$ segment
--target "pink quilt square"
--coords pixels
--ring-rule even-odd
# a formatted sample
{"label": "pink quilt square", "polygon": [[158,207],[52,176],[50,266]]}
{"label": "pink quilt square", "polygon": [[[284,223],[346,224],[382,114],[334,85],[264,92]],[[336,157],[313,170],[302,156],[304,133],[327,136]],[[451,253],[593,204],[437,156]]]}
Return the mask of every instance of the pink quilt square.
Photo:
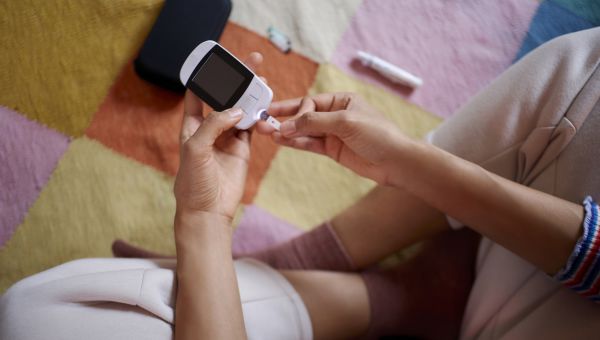
{"label": "pink quilt square", "polygon": [[19,114],[0,105],[0,247],[7,241],[24,218],[29,208],[37,198],[40,192],[50,177],[60,158],[68,148],[69,138],[57,132],[30,120]]}
{"label": "pink quilt square", "polygon": [[[405,0],[401,1],[381,0],[365,0],[356,13],[348,29],[342,37],[332,58],[332,62],[340,68],[364,81],[376,84],[401,95],[437,115],[448,117],[469,99],[510,65],[519,48],[539,2],[532,0],[452,0]],[[422,78],[425,84],[413,91],[406,87],[394,84],[373,71],[364,67],[355,57],[357,50],[363,50],[380,57]]]}
{"label": "pink quilt square", "polygon": [[249,254],[266,249],[275,245],[286,241],[304,232],[296,227],[274,216],[262,209],[254,205],[245,206],[243,214],[233,236],[232,251],[235,257],[243,256],[245,254]]}

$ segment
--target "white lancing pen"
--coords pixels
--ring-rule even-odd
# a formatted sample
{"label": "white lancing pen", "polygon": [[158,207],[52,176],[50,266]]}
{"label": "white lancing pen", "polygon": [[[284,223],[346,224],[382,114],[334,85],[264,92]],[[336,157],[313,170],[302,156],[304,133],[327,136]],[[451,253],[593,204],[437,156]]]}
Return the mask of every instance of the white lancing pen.
{"label": "white lancing pen", "polygon": [[394,82],[408,86],[412,88],[417,88],[423,84],[423,80],[420,78],[399,67],[373,55],[363,51],[358,51],[357,54],[358,58],[364,66],[369,67],[373,69],[385,77]]}

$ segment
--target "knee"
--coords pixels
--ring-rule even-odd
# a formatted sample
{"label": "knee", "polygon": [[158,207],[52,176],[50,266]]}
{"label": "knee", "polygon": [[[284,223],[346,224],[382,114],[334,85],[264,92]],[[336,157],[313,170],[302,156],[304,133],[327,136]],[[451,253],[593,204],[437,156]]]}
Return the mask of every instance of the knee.
{"label": "knee", "polygon": [[36,327],[32,327],[32,324],[37,322],[31,318],[31,311],[41,307],[36,300],[33,286],[29,285],[26,279],[16,283],[7,290],[0,299],[0,339],[33,339],[40,338],[40,334],[36,335],[29,332]]}
{"label": "knee", "polygon": [[57,311],[60,311],[60,304],[55,293],[57,289],[56,284],[65,277],[83,274],[98,264],[98,259],[80,259],[71,261],[21,280],[12,285],[0,298],[0,339],[39,339],[48,338],[48,334],[53,334],[53,329],[62,325],[63,320],[56,319]]}

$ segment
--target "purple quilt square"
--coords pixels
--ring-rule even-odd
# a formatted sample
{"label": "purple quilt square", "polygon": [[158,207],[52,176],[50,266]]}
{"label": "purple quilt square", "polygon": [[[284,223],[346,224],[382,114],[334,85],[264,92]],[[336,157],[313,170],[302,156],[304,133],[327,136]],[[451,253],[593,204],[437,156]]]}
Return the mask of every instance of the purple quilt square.
{"label": "purple quilt square", "polygon": [[61,157],[67,149],[69,142],[69,138],[55,131],[29,120],[23,116],[7,108],[0,106],[0,246],[3,246],[23,220],[29,208],[33,203],[46,183]]}
{"label": "purple quilt square", "polygon": [[254,205],[249,205],[244,208],[242,217],[233,235],[233,241],[232,252],[236,258],[244,254],[248,254],[265,249],[288,240],[304,232],[289,223],[282,220],[274,216],[262,209]]}

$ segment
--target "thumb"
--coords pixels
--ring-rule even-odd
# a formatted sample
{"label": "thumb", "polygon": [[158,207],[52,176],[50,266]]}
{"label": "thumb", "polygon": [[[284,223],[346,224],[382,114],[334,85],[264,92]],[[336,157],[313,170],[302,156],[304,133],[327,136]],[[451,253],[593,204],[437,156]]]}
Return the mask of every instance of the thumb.
{"label": "thumb", "polygon": [[343,111],[325,112],[308,112],[296,119],[284,121],[281,125],[280,132],[284,137],[289,138],[304,136],[320,137],[326,135],[334,135],[340,138],[346,137],[349,128],[349,113],[344,110]]}
{"label": "thumb", "polygon": [[238,108],[233,108],[220,112],[213,111],[206,117],[198,129],[190,139],[194,144],[198,144],[204,146],[212,146],[217,138],[225,131],[235,126],[235,124],[239,122],[242,117],[242,110]]}

